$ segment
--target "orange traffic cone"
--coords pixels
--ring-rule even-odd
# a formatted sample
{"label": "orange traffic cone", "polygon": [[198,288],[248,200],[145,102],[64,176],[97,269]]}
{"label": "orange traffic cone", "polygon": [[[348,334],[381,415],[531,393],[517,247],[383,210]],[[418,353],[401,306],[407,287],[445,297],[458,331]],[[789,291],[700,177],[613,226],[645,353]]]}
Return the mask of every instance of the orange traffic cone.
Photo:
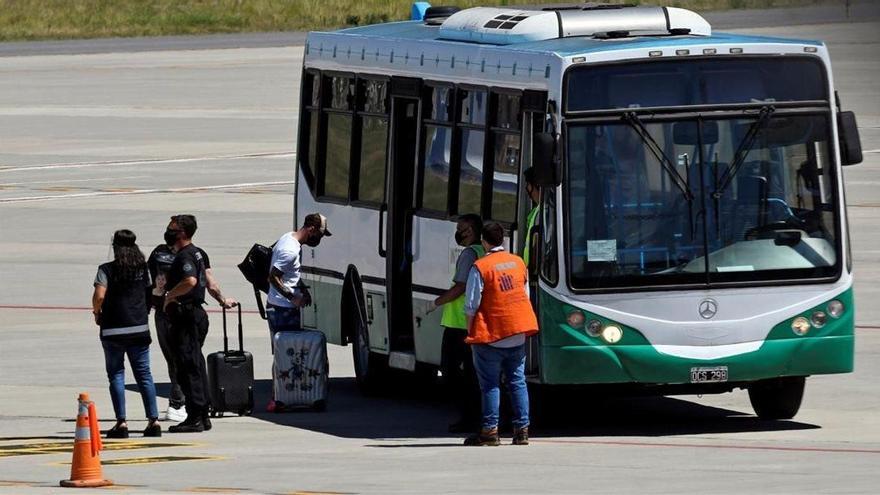
{"label": "orange traffic cone", "polygon": [[61,480],[60,485],[64,487],[99,487],[113,485],[112,481],[103,479],[102,470],[99,454],[103,447],[101,440],[96,408],[94,403],[90,401],[87,393],[81,393],[78,400],[79,404],[78,413],[76,420],[76,431],[70,480]]}

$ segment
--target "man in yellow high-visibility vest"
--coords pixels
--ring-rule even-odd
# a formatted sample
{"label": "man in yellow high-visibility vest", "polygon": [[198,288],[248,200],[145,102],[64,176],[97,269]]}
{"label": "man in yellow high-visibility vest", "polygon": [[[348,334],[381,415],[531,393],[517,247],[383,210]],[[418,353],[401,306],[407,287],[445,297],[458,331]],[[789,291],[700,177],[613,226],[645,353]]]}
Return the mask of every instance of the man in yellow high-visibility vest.
{"label": "man in yellow high-visibility vest", "polygon": [[464,309],[464,291],[469,271],[474,262],[484,254],[480,234],[482,226],[481,218],[475,214],[466,214],[458,217],[455,236],[456,243],[464,248],[458,257],[452,277],[452,286],[434,300],[434,309],[443,306],[441,324],[444,328],[441,361],[441,370],[450,395],[459,410],[460,418],[449,425],[450,432],[459,433],[473,429],[479,423],[480,407],[479,389],[476,379],[470,348],[464,341],[467,335],[467,321]]}

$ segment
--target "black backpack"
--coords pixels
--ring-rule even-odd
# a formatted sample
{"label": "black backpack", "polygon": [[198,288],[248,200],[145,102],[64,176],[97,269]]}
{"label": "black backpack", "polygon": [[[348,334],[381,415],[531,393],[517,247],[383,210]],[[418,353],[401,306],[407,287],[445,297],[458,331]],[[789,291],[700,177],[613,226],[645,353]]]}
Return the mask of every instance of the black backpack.
{"label": "black backpack", "polygon": [[253,285],[259,311],[264,320],[266,317],[260,292],[268,293],[269,289],[269,277],[272,253],[272,247],[268,247],[255,243],[249,251],[243,261],[237,265],[246,279]]}

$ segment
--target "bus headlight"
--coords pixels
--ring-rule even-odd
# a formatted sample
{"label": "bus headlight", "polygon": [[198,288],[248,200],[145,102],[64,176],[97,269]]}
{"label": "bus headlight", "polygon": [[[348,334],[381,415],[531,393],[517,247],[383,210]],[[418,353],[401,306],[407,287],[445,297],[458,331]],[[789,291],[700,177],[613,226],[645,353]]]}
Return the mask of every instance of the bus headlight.
{"label": "bus headlight", "polygon": [[810,322],[804,317],[801,316],[796,318],[792,321],[791,327],[793,332],[797,335],[802,336],[806,334],[810,329]]}
{"label": "bus headlight", "polygon": [[569,326],[573,328],[578,329],[583,327],[585,321],[585,317],[583,313],[578,310],[574,310],[568,314],[567,318],[567,322]]}
{"label": "bus headlight", "polygon": [[622,329],[618,327],[613,325],[609,325],[604,328],[601,333],[601,336],[607,343],[612,344],[616,343],[620,341],[622,337]]}
{"label": "bus headlight", "polygon": [[833,300],[827,304],[827,311],[830,316],[836,319],[840,317],[843,313],[845,309],[844,305],[841,301],[837,300]]}
{"label": "bus headlight", "polygon": [[587,325],[586,330],[587,334],[593,337],[599,337],[602,331],[602,323],[597,320],[591,320]]}
{"label": "bus headlight", "polygon": [[822,311],[818,310],[812,313],[810,320],[813,326],[817,328],[822,328],[826,323],[828,318],[826,313]]}

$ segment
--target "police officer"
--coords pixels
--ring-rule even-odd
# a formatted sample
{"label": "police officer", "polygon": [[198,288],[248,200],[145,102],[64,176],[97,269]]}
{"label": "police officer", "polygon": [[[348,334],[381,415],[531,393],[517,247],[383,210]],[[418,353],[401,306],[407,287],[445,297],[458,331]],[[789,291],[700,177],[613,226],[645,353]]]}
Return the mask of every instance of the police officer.
{"label": "police officer", "polygon": [[[166,231],[166,240],[174,240],[175,257],[167,274],[166,286],[171,288],[165,295],[164,308],[170,323],[177,370],[177,378],[185,396],[187,416],[184,421],[169,428],[168,432],[201,432],[211,428],[208,412],[209,401],[207,371],[202,346],[208,330],[208,318],[203,306],[208,280],[206,258],[201,250],[191,242],[198,226],[193,215],[177,215],[172,217]],[[218,289],[218,301],[227,309],[238,303],[233,298],[223,298]]]}
{"label": "police officer", "polygon": [[[185,397],[178,381],[177,376],[175,349],[170,332],[171,325],[167,313],[163,310],[166,290],[172,288],[166,284],[167,276],[176,254],[175,247],[178,235],[175,231],[166,230],[163,243],[156,246],[149,256],[147,263],[153,284],[152,291],[151,304],[154,309],[154,321],[160,348],[165,359],[170,380],[170,390],[169,405],[166,414],[166,419],[179,422],[186,418]],[[198,248],[204,262],[208,293],[222,305],[224,301],[219,285],[213,275],[208,254],[203,250]]]}

